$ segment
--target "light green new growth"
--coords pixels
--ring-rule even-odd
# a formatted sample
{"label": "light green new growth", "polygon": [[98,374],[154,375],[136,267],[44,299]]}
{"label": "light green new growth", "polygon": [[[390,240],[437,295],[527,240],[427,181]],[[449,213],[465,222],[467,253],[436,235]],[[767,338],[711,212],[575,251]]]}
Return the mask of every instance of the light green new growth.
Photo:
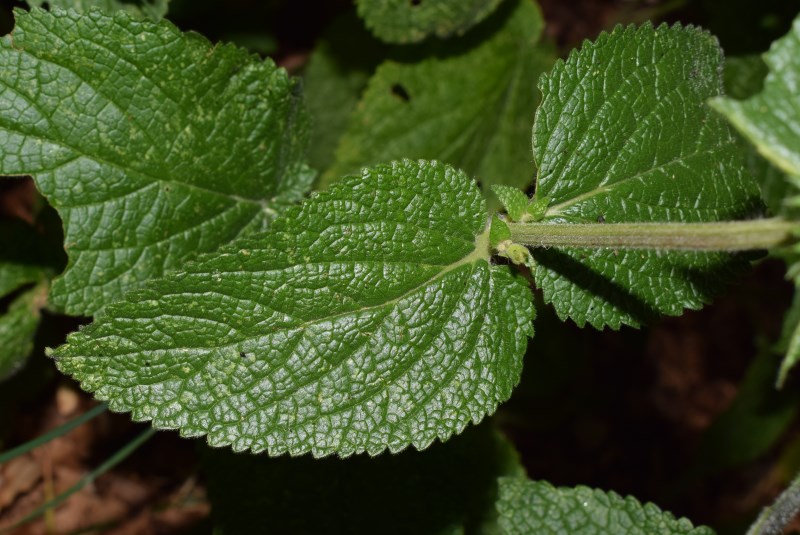
{"label": "light green new growth", "polygon": [[605,492],[584,487],[568,488],[556,488],[547,483],[514,478],[499,478],[499,497],[497,505],[500,516],[500,525],[505,535],[559,535],[563,534],[578,535],[713,535],[713,531],[706,527],[695,528],[686,518],[678,519],[650,503],[642,505],[632,497],[623,498],[612,492]]}
{"label": "light green new growth", "polygon": [[209,444],[259,452],[345,456],[359,452],[399,451],[411,445],[422,449],[438,438],[444,440],[494,411],[517,384],[534,313],[529,289],[504,266],[490,266],[486,208],[479,189],[464,173],[438,163],[404,161],[367,170],[359,177],[347,177],[274,221],[269,230],[186,267],[186,271],[152,283],[104,309],[91,326],[68,337],[68,343],[53,352],[60,370],[73,376],[114,411],[131,411],[135,421],[152,420],[156,428],[178,428],[184,436],[208,435]]}
{"label": "light green new growth", "polygon": [[490,226],[489,239],[491,247],[495,249],[503,242],[511,239],[511,232],[507,223],[496,215],[493,215],[491,221]]}
{"label": "light green new growth", "polygon": [[545,196],[533,195],[535,196],[531,199],[527,208],[527,213],[531,221],[537,222],[542,220],[545,216],[551,200]]}
{"label": "light green new growth", "polygon": [[[604,224],[673,222],[682,223],[744,219],[760,212],[759,189],[745,169],[734,137],[724,122],[706,105],[707,99],[720,93],[721,52],[714,37],[695,27],[619,27],[582,47],[540,79],[543,101],[536,116],[533,134],[534,155],[538,169],[537,196],[550,198],[543,222],[594,225],[601,234]],[[579,325],[607,326],[638,325],[661,314],[678,315],[685,308],[699,308],[721,290],[729,277],[747,266],[743,258],[724,253],[679,252],[555,247],[533,249],[535,282],[562,318],[571,318]]]}
{"label": "light green new growth", "polygon": [[169,22],[139,21],[122,12],[110,17],[95,10],[82,15],[72,11],[34,9],[29,13],[16,11],[17,26],[0,44],[0,175],[32,175],[39,189],[62,216],[69,264],[63,275],[54,281],[51,294],[53,304],[71,314],[89,315],[145,280],[183,266],[189,257],[214,249],[243,234],[263,229],[283,208],[303,195],[314,177],[301,161],[307,140],[307,118],[300,105],[297,84],[270,61],[262,61],[231,45],[215,46],[194,33],[183,34]]}
{"label": "light green new growth", "polygon": [[529,201],[528,197],[518,188],[496,184],[490,187],[499,200],[504,209],[512,221],[521,221],[526,218]]}
{"label": "light green new growth", "polygon": [[509,184],[524,189],[532,181],[535,171],[530,161],[530,126],[540,97],[535,87],[538,76],[552,64],[552,53],[538,44],[544,24],[538,8],[528,0],[511,0],[484,24],[457,42],[448,42],[425,48],[425,57],[410,53],[408,60],[389,60],[380,65],[368,85],[336,152],[336,162],[323,177],[323,186],[349,173],[357,173],[361,167],[403,158],[435,159],[453,165],[479,180],[486,191],[493,184]]}
{"label": "light green new growth", "polygon": [[399,44],[417,42],[431,35],[443,38],[462,34],[492,13],[503,0],[356,0],[359,14],[376,36],[387,42]]}
{"label": "light green new growth", "polygon": [[107,13],[112,13],[116,11],[122,10],[139,17],[146,17],[154,20],[158,20],[164,17],[168,10],[169,0],[144,0],[134,1],[112,0],[27,0],[28,4],[33,7],[41,7],[47,3],[51,8],[68,9],[74,9],[81,12],[86,12],[92,9],[99,9]]}

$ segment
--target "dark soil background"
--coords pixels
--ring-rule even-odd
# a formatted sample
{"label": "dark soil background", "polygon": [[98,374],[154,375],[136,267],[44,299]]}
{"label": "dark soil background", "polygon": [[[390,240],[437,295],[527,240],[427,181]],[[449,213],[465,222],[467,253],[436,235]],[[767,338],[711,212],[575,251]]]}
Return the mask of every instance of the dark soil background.
{"label": "dark soil background", "polygon": [[[796,376],[780,394],[771,388],[780,357],[770,350],[779,336],[782,316],[791,301],[792,286],[783,279],[784,267],[778,260],[766,259],[730,289],[728,294],[703,310],[661,320],[643,330],[596,331],[561,322],[540,302],[535,342],[531,344],[522,384],[495,417],[519,450],[530,477],[570,486],[581,484],[632,495],[725,533],[741,533],[762,506],[770,502],[800,468],[800,425],[796,416],[800,401],[800,382]],[[195,442],[178,438],[176,433],[160,432],[122,464],[102,476],[54,510],[15,532],[21,534],[80,533],[138,534],[210,533],[211,526],[203,479],[197,470]],[[698,24],[716,33],[728,55],[760,53],[787,30],[792,19],[800,10],[800,0],[686,0],[682,1],[540,0],[547,23],[547,36],[564,52],[616,24],[652,20]],[[213,40],[238,37],[269,53],[292,72],[301,72],[317,37],[334,17],[351,7],[349,0],[235,0],[222,3],[215,0],[173,0],[170,18],[184,29],[198,30]],[[66,489],[146,428],[108,411],[84,426],[0,467],[0,526],[6,525]],[[85,412],[95,403],[69,379],[59,375],[43,353],[44,346],[56,346],[80,322],[51,314],[43,320],[39,346],[27,367],[10,381],[0,384],[0,451],[24,442]],[[0,217],[30,219],[36,196],[30,180],[0,181]],[[19,3],[4,1],[0,21],[6,32],[12,24],[8,8]]]}

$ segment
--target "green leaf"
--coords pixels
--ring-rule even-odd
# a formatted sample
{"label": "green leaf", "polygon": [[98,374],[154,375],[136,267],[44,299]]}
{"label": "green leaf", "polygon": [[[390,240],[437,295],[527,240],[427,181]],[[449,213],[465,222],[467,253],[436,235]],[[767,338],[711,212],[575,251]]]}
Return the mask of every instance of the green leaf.
{"label": "green leaf", "polygon": [[800,84],[800,16],[794,21],[791,31],[783,38],[775,42],[764,58],[770,70],[764,82],[764,88],[762,92],[744,101],[738,101],[727,98],[717,98],[712,101],[712,106],[720,112],[749,140],[753,143],[761,154],[783,171],[800,178],[800,93],[797,89]]}
{"label": "green leaf", "polygon": [[[800,287],[800,281],[796,279],[793,300],[790,308],[785,315],[780,339],[776,345],[778,350],[785,355],[784,359],[781,364],[777,381],[778,388],[782,388],[791,371],[800,361]],[[796,255],[792,260],[796,263],[798,259]]]}
{"label": "green leaf", "polygon": [[112,17],[93,11],[83,16],[71,11],[33,9],[30,13],[16,11],[17,28],[0,43],[0,147],[0,175],[32,174],[38,187],[63,217],[69,264],[64,275],[53,283],[51,300],[68,313],[90,315],[143,281],[180,267],[195,254],[215,249],[242,234],[264,228],[280,210],[303,195],[313,178],[301,159],[307,142],[307,118],[301,107],[295,82],[268,60],[264,62],[232,46],[214,46],[194,33],[184,34],[169,22],[138,21],[121,12]]}
{"label": "green leaf", "polygon": [[537,44],[544,25],[538,7],[528,0],[516,0],[510,2],[486,23],[458,42],[446,43],[426,49],[427,58],[416,61],[387,61],[379,67],[369,84],[336,153],[336,163],[322,179],[325,183],[368,165],[408,157],[440,160],[453,165],[478,178],[485,189],[494,184],[505,184],[524,189],[531,182],[534,172],[529,153],[531,121],[539,101],[539,94],[535,87],[537,76],[552,64],[552,54]]}
{"label": "green leaf", "polygon": [[222,450],[205,450],[203,462],[218,535],[296,534],[411,534],[497,533],[495,505],[498,476],[526,477],[512,446],[487,425],[482,424],[443,444],[434,444],[425,453],[409,450],[396,455],[384,454],[374,458],[359,456],[346,459],[278,458],[237,454]]}
{"label": "green leaf", "polygon": [[537,222],[542,220],[545,216],[551,200],[545,196],[540,196],[536,195],[531,199],[526,211],[531,220]]}
{"label": "green leaf", "polygon": [[12,292],[16,289],[28,283],[37,281],[43,277],[43,271],[41,267],[37,266],[15,263],[17,262],[0,262],[0,296],[4,296]]}
{"label": "green leaf", "polygon": [[318,169],[327,169],[334,161],[334,153],[370,77],[387,51],[387,47],[370,35],[352,12],[335,20],[326,31],[310,57],[304,76],[305,99],[313,124],[308,158],[311,165]]}
{"label": "green leaf", "polygon": [[514,187],[499,185],[496,184],[490,187],[500,201],[501,204],[510,217],[512,221],[521,221],[526,214],[529,201],[528,197],[520,190]]}
{"label": "green leaf", "polygon": [[67,344],[54,351],[58,366],[116,411],[131,411],[135,420],[151,420],[157,428],[179,428],[184,436],[207,435],[212,446],[232,445],[234,450],[347,455],[359,452],[399,451],[411,445],[421,448],[462,431],[469,422],[478,422],[509,396],[518,379],[534,313],[530,290],[504,266],[490,266],[486,210],[478,188],[465,174],[439,163],[403,161],[375,167],[359,177],[347,177],[276,220],[268,231],[204,259],[105,308],[90,327],[70,336]]}
{"label": "green leaf", "polygon": [[495,10],[502,0],[356,0],[358,12],[375,35],[386,42],[402,44],[420,41],[431,35],[443,38],[464,33],[471,27],[484,19]]}
{"label": "green leaf", "polygon": [[[724,115],[746,139],[750,141],[761,155],[785,173],[783,185],[776,188],[777,192],[764,194],[770,206],[781,215],[797,218],[800,198],[797,194],[800,183],[800,93],[797,88],[800,83],[800,16],[795,19],[789,34],[774,43],[764,59],[769,69],[761,92],[743,101],[726,98],[715,98],[711,103],[713,107]],[[800,327],[796,304],[785,320],[783,336],[787,354],[779,372],[778,385],[782,385],[791,369],[800,359]],[[793,251],[781,251],[789,265],[789,276],[795,277],[795,286],[800,287],[798,251],[795,246]],[[773,176],[770,181],[775,182],[781,178]]]}
{"label": "green leaf", "polygon": [[756,94],[762,90],[764,79],[768,72],[768,67],[761,57],[757,55],[748,55],[750,56],[727,57],[725,59],[723,74],[723,85],[726,95],[732,98],[739,100],[748,98]]}
{"label": "green leaf", "polygon": [[492,248],[496,248],[503,242],[511,239],[511,232],[507,223],[499,218],[497,215],[493,215],[491,220],[489,237],[489,241]]}
{"label": "green leaf", "polygon": [[120,10],[126,11],[132,15],[140,17],[146,17],[154,20],[158,20],[165,16],[168,10],[169,0],[141,0],[137,1],[111,0],[27,0],[28,4],[33,7],[41,7],[47,3],[51,8],[70,9],[74,9],[81,12],[86,12],[92,9],[100,9],[107,13],[113,13]]}
{"label": "green leaf", "polygon": [[41,309],[47,303],[47,283],[42,283],[25,292],[12,301],[7,311],[0,318],[0,381],[6,379],[19,369],[33,349],[33,341],[39,322]]}
{"label": "green leaf", "polygon": [[[785,174],[760,155],[754,146],[746,140],[741,139],[741,149],[744,155],[747,167],[758,183],[761,190],[762,197],[770,212],[774,215],[791,216],[796,210],[786,204],[786,200],[791,197],[797,195],[797,190],[787,178]],[[725,59],[724,80],[724,86],[726,94],[739,100],[751,97],[762,90],[764,80],[769,68],[760,56],[753,55],[740,57],[730,57]]]}
{"label": "green leaf", "polygon": [[731,405],[720,415],[714,421],[704,434],[698,450],[697,466],[701,469],[703,474],[716,473],[744,463],[752,461],[763,455],[783,437],[785,432],[795,419],[800,401],[800,389],[791,389],[781,392],[775,390],[775,381],[776,355],[768,348],[764,348],[750,365],[739,387],[736,397]]}
{"label": "green leaf", "polygon": [[623,498],[612,492],[605,492],[585,487],[567,488],[556,488],[545,482],[530,481],[514,478],[501,478],[499,482],[500,494],[497,506],[500,516],[500,524],[507,535],[523,534],[556,535],[568,533],[572,535],[676,535],[680,534],[703,535],[713,535],[713,531],[705,526],[696,528],[685,518],[678,519],[650,503],[642,505],[632,497]]}
{"label": "green leaf", "polygon": [[[536,117],[533,135],[534,153],[539,170],[537,194],[551,198],[545,219],[558,223],[691,222],[735,219],[753,216],[761,207],[757,186],[745,170],[736,140],[725,124],[705,105],[709,97],[719,94],[721,53],[713,36],[696,28],[679,26],[654,28],[650,26],[619,28],[574,52],[539,81],[544,97]],[[562,318],[570,317],[580,326],[588,322],[596,327],[641,324],[661,314],[678,315],[685,308],[699,308],[721,290],[729,277],[746,266],[743,256],[720,253],[554,249],[535,249],[535,281]]]}

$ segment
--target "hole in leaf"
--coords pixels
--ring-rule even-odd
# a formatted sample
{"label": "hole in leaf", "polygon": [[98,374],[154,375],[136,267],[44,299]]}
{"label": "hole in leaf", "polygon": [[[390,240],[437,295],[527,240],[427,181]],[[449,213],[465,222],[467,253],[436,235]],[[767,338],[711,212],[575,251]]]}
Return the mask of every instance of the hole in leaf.
{"label": "hole in leaf", "polygon": [[391,91],[393,95],[401,99],[402,101],[407,102],[410,100],[410,96],[404,86],[398,83],[396,83],[391,86]]}

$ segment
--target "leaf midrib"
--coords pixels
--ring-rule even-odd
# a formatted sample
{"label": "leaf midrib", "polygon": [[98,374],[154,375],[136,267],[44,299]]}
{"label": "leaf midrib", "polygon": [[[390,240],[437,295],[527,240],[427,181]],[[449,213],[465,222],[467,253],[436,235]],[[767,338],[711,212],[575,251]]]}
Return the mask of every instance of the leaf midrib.
{"label": "leaf midrib", "polygon": [[651,173],[665,169],[673,165],[678,164],[685,160],[717,151],[737,143],[734,139],[730,138],[726,141],[718,144],[706,150],[696,151],[689,154],[680,155],[658,166],[647,169],[630,176],[621,179],[611,184],[606,183],[558,204],[553,205],[548,208],[544,217],[556,217],[563,214],[562,212],[575,204],[582,202],[595,196],[610,192],[622,185],[634,180],[645,177]]}
{"label": "leaf midrib", "polygon": [[[298,324],[273,330],[269,334],[306,329],[314,325],[335,320],[348,315],[366,312],[393,305],[434,282],[442,278],[448,273],[462,266],[484,260],[488,262],[489,256],[489,227],[475,238],[475,248],[468,254],[441,269],[436,274],[396,297],[378,304],[366,306],[319,318],[315,318]],[[245,341],[257,339],[262,336],[249,336],[241,340],[222,345],[193,347],[184,346],[167,348],[171,351],[190,350],[232,349],[237,347]],[[114,356],[124,357],[144,353],[140,350],[121,353],[115,351]],[[156,318],[173,316],[170,314],[158,314],[157,316],[146,318],[127,318],[133,320],[152,320]],[[259,304],[275,312],[291,317],[292,316],[263,303]],[[114,330],[114,333],[101,338],[110,339],[120,337],[120,333]],[[214,293],[238,300],[242,298],[221,293],[215,290]],[[193,295],[193,292],[181,292],[163,295]],[[94,328],[90,328],[81,333],[82,337],[91,334]],[[160,348],[150,350],[146,352],[161,352],[165,350]],[[204,291],[197,294],[204,295],[210,292]],[[134,345],[133,339],[125,338]]]}

